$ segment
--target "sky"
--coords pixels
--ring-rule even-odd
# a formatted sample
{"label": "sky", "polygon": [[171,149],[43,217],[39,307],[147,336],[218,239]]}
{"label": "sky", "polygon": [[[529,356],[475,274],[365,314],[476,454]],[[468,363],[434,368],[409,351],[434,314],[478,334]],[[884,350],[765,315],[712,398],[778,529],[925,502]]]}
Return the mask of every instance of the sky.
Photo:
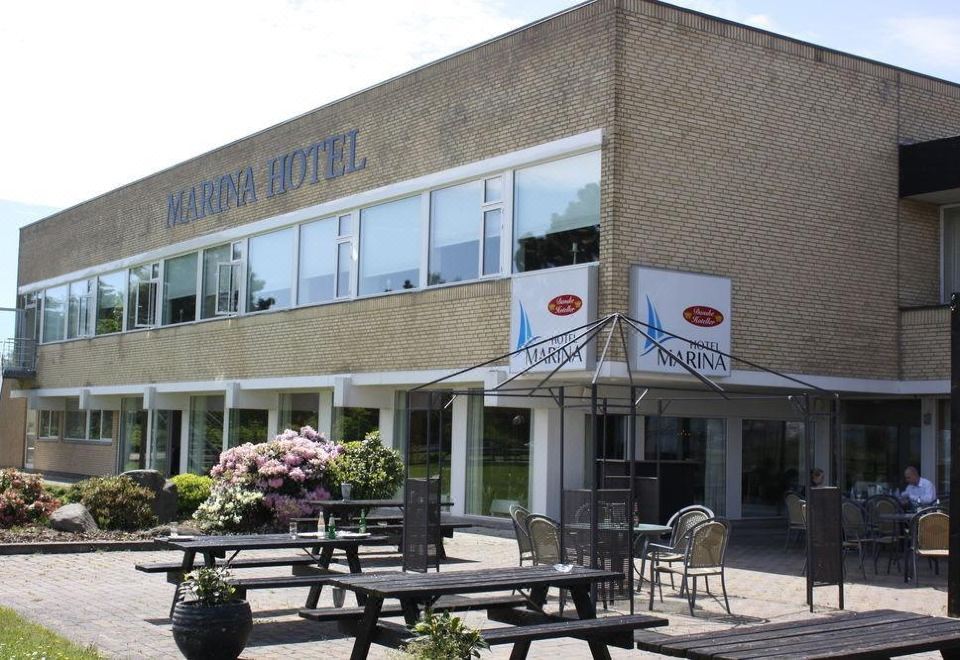
{"label": "sky", "polygon": [[[0,307],[13,306],[15,300],[18,229],[23,225],[437,59],[578,3],[562,0],[418,0],[412,3],[389,0],[175,0],[152,4],[117,0],[35,0],[0,4],[0,155]],[[949,0],[804,0],[675,0],[675,4],[960,83],[960,4]],[[13,333],[0,312],[0,340]]]}

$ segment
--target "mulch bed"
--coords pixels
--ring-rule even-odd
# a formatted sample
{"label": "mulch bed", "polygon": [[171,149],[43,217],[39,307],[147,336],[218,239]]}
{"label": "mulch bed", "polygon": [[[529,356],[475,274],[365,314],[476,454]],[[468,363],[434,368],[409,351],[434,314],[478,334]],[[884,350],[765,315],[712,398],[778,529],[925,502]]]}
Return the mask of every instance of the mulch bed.
{"label": "mulch bed", "polygon": [[91,533],[78,533],[64,532],[41,526],[33,526],[8,529],[0,529],[0,544],[17,543],[73,542],[94,541],[129,541],[148,540],[154,538],[160,530],[146,530],[133,532],[111,531],[102,530]]}

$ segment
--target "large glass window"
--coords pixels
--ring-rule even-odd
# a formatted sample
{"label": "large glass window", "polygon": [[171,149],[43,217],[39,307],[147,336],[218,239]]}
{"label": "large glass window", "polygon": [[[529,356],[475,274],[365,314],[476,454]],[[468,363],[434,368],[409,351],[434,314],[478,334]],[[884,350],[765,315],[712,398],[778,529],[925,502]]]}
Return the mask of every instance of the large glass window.
{"label": "large glass window", "polygon": [[952,292],[960,292],[960,207],[944,208],[942,214],[943,219],[942,230],[942,302],[949,304]]}
{"label": "large glass window", "polygon": [[951,434],[950,400],[940,400],[937,402],[938,408],[937,459],[937,479],[935,483],[937,491],[939,497],[944,498],[950,496],[950,478],[951,450],[950,446]]}
{"label": "large glass window", "polygon": [[720,516],[725,512],[725,421],[721,418],[687,418],[650,416],[645,418],[645,437],[644,448],[646,461],[659,461],[661,512],[669,514],[691,504],[704,504]]}
{"label": "large glass window", "polygon": [[260,409],[232,409],[230,415],[228,446],[233,447],[247,443],[262,443],[268,440],[268,411]]}
{"label": "large glass window", "polygon": [[125,286],[126,276],[125,270],[98,277],[96,324],[96,334],[100,335],[114,333],[123,331]]}
{"label": "large glass window", "polygon": [[359,296],[419,287],[421,234],[420,229],[420,196],[415,196],[367,208],[361,210]]}
{"label": "large glass window", "polygon": [[479,274],[479,265],[481,234],[481,205],[483,201],[483,181],[475,181],[431,192],[430,249],[428,283],[432,285],[476,279]]}
{"label": "large glass window", "polygon": [[66,439],[75,440],[85,440],[87,436],[87,411],[79,409],[79,399],[66,399],[66,406],[64,436]]}
{"label": "large glass window", "polygon": [[798,492],[807,486],[809,470],[805,467],[804,454],[804,423],[772,420],[746,420],[742,421],[742,471],[741,488],[743,517],[768,517],[785,515],[784,504],[784,494],[788,491]]}
{"label": "large glass window", "polygon": [[203,275],[201,317],[205,319],[236,312],[238,303],[239,270],[240,266],[239,260],[234,259],[235,248],[230,243],[204,250],[203,255]]}
{"label": "large glass window", "polygon": [[180,472],[180,453],[182,414],[180,410],[155,410],[152,416],[153,424],[150,457],[148,463],[149,467],[160,472],[166,476],[171,476]]}
{"label": "large glass window", "polygon": [[93,441],[112,442],[114,434],[113,431],[113,411],[107,410],[92,410],[89,415],[89,421],[87,435],[87,439]]}
{"label": "large glass window", "polygon": [[148,413],[143,408],[143,398],[130,397],[121,399],[121,410],[119,468],[121,472],[147,468],[146,442]]}
{"label": "large glass window", "polygon": [[291,302],[290,295],[293,273],[293,252],[294,230],[291,228],[254,237],[249,240],[248,254],[247,307],[248,312],[262,311],[270,309],[289,307]]}
{"label": "large glass window", "polygon": [[362,440],[365,435],[379,428],[379,409],[375,408],[343,407],[338,407],[333,409],[332,439],[339,441],[349,441]]}
{"label": "large glass window", "polygon": [[43,317],[43,332],[42,336],[43,342],[49,342],[62,340],[66,338],[67,303],[68,291],[67,285],[48,289],[44,292]]}
{"label": "large glass window", "polygon": [[156,310],[159,282],[159,262],[136,267],[130,269],[128,281],[127,329],[151,328],[156,325]]}
{"label": "large glass window", "polygon": [[306,425],[316,430],[319,422],[319,414],[320,396],[316,393],[281,393],[279,400],[278,433],[288,429],[298,431]]}
{"label": "large glass window", "polygon": [[[450,499],[452,440],[452,395],[445,392],[415,392],[410,394],[409,427],[409,435],[401,442],[409,444],[409,475],[414,478],[425,478],[429,470],[430,477],[441,477],[441,498],[445,501]],[[428,468],[427,460],[429,455],[432,461]]]}
{"label": "large glass window", "polygon": [[337,288],[336,284],[337,264],[336,243],[338,227],[337,218],[329,218],[305,224],[301,227],[300,243],[298,297],[298,304],[318,303],[331,300],[336,296]]}
{"label": "large glass window", "polygon": [[75,338],[88,336],[92,334],[91,314],[93,309],[92,300],[96,285],[96,279],[91,279],[74,282],[69,285],[68,312],[68,338]]}
{"label": "large glass window", "polygon": [[564,159],[517,170],[515,176],[514,269],[519,272],[597,261],[599,257],[600,169],[600,152],[596,151]]}
{"label": "large glass window", "polygon": [[39,422],[38,431],[38,437],[44,439],[57,439],[60,435],[61,419],[62,413],[58,410],[40,410],[38,417]]}
{"label": "large glass window", "polygon": [[909,465],[920,467],[920,431],[921,409],[919,400],[879,401],[844,401],[841,411],[845,466],[843,487],[855,498],[863,498],[878,492],[882,493],[904,488],[903,471]]}
{"label": "large glass window", "polygon": [[196,313],[198,253],[194,253],[166,260],[164,264],[163,316],[162,323],[166,325],[195,321]]}
{"label": "large glass window", "polygon": [[190,416],[188,470],[193,473],[206,474],[218,462],[219,456],[223,449],[223,433],[225,400],[223,396],[200,396],[190,398],[191,408]]}
{"label": "large glass window", "polygon": [[483,407],[483,396],[470,396],[470,426],[475,427],[468,437],[467,512],[472,514],[505,517],[509,516],[509,506],[513,504],[529,507],[529,500],[532,417],[532,410],[521,408]]}

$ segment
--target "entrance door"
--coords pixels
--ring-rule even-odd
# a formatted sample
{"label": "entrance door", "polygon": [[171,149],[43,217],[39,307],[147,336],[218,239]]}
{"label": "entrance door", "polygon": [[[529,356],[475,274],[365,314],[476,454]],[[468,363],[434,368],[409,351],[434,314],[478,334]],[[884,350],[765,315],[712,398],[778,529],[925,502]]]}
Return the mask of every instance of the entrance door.
{"label": "entrance door", "polygon": [[147,468],[147,462],[146,445],[148,412],[142,408],[143,402],[142,398],[122,398],[121,403],[121,415],[119,461],[119,472]]}
{"label": "entrance door", "polygon": [[159,410],[154,412],[151,454],[149,462],[150,467],[169,477],[179,473],[181,436],[182,414],[181,410]]}

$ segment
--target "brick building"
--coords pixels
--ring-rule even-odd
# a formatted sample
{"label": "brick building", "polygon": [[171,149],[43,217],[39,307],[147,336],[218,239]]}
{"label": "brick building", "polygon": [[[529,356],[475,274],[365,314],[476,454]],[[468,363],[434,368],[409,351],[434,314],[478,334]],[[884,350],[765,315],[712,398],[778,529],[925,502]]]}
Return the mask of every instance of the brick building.
{"label": "brick building", "polygon": [[[404,390],[518,347],[518,322],[542,336],[562,330],[570,320],[626,311],[677,333],[704,332],[705,342],[840,393],[844,470],[830,477],[857,491],[894,488],[908,462],[942,485],[948,460],[948,316],[943,293],[960,285],[950,184],[903,192],[900,150],[960,135],[960,85],[648,0],[595,0],[498,37],[50,216],[20,230],[18,363],[7,360],[0,411],[0,460],[44,471],[99,475],[147,465],[170,473],[208,470],[222,448],[307,423],[340,438],[379,428],[386,442],[401,446]],[[678,398],[666,411],[646,405],[637,450],[647,463],[655,451],[669,482],[686,484],[685,495],[733,518],[778,515],[784,489],[805,480],[804,437],[815,443],[817,464],[830,469],[831,441],[825,424],[809,428],[785,398],[729,402]],[[446,486],[460,513],[498,516],[515,500],[555,514],[559,411],[531,405],[478,405],[459,396],[444,410]],[[785,383],[738,364],[700,364],[730,392],[787,394]],[[633,365],[647,383],[681,392],[691,381],[660,348]],[[566,476],[583,480],[584,413],[566,412]],[[578,299],[576,314],[519,309],[523,299],[546,292]],[[499,364],[458,379],[458,386],[480,386],[509,375],[512,366]],[[604,457],[624,458],[623,429],[613,428],[603,444]],[[592,369],[585,363],[562,374],[569,383],[588,382]],[[708,320],[682,326],[684,310]]]}

